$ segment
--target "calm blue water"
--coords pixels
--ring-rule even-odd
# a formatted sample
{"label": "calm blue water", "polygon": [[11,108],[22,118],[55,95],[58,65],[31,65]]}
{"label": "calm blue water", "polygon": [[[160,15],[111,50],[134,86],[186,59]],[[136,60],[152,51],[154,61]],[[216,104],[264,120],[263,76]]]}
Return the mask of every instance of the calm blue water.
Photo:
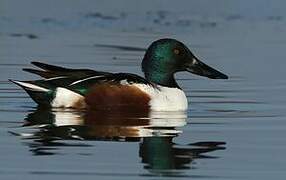
{"label": "calm blue water", "polygon": [[[136,179],[285,179],[286,175],[285,141],[286,117],[285,109],[286,101],[284,93],[286,89],[285,70],[286,21],[285,2],[260,0],[248,1],[169,1],[105,1],[32,1],[0,0],[0,179],[7,179]],[[8,82],[8,79],[29,80],[38,77],[21,71],[21,69],[31,67],[30,62],[35,60],[74,68],[88,68],[116,72],[128,72],[141,74],[140,65],[145,50],[152,41],[165,37],[175,38],[183,42],[203,61],[229,75],[230,80],[211,80],[186,73],[180,73],[176,76],[180,85],[187,95],[190,105],[188,112],[138,114],[131,112],[122,113],[59,111],[38,110],[35,103],[19,88]]]}

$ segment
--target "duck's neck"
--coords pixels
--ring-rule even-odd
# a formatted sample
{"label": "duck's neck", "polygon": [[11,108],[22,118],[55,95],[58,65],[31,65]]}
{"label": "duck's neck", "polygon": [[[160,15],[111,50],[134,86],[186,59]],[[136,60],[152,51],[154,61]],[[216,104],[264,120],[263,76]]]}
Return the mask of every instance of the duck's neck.
{"label": "duck's neck", "polygon": [[179,88],[179,87],[176,81],[175,82],[174,74],[172,73],[166,73],[153,71],[151,72],[144,72],[145,76],[145,77],[147,80],[159,85],[167,87],[175,88]]}

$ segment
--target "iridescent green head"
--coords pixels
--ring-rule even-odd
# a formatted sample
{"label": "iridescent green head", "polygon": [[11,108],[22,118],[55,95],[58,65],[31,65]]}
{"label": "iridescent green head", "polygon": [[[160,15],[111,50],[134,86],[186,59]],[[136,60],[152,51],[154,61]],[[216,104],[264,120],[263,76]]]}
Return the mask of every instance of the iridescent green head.
{"label": "iridescent green head", "polygon": [[151,44],[147,50],[145,54],[144,58],[142,62],[142,71],[144,72],[146,79],[152,82],[163,86],[172,87],[178,87],[178,86],[174,78],[174,73],[182,71],[187,71],[199,75],[214,79],[227,79],[228,77],[224,74],[210,67],[198,60],[188,48],[182,43],[174,39],[159,39]]}

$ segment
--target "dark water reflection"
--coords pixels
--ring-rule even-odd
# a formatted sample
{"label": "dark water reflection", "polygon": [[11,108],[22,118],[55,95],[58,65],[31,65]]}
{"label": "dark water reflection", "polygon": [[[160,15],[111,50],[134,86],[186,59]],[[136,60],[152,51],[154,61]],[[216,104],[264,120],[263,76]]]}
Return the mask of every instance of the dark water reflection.
{"label": "dark water reflection", "polygon": [[187,116],[185,112],[131,112],[127,112],[89,111],[55,110],[38,109],[26,115],[23,126],[29,129],[34,129],[34,131],[29,133],[25,132],[21,133],[11,132],[12,134],[20,137],[29,148],[33,155],[37,156],[50,155],[56,155],[61,148],[66,147],[92,147],[89,144],[90,141],[117,141],[122,143],[129,142],[138,142],[139,150],[138,154],[145,168],[155,174],[171,176],[183,173],[172,170],[187,169],[191,169],[193,162],[197,159],[206,159],[219,158],[215,156],[211,156],[205,153],[225,149],[225,142],[217,142],[213,141],[207,142],[190,142],[187,144],[179,144],[174,142],[174,138],[180,135],[183,132],[179,129],[187,124]]}

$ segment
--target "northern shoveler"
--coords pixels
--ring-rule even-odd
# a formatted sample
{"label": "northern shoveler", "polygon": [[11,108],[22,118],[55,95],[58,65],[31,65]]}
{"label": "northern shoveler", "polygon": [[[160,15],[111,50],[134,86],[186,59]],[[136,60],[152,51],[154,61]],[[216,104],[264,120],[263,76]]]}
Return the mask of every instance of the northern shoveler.
{"label": "northern shoveler", "polygon": [[32,62],[32,64],[42,69],[22,69],[25,71],[36,74],[44,78],[44,79],[33,81],[22,81],[10,80],[24,89],[31,97],[35,102],[42,106],[69,108],[77,108],[108,109],[113,110],[126,108],[131,110],[142,109],[149,109],[157,111],[183,111],[187,109],[188,103],[185,94],[175,81],[174,74],[181,71],[186,71],[213,79],[227,79],[228,76],[216,70],[201,62],[183,43],[173,39],[159,39],[151,44],[146,52],[142,62],[142,70],[146,78],[134,74],[126,73],[114,73],[97,71],[86,69],[72,69],[46,64],[39,62]]}

